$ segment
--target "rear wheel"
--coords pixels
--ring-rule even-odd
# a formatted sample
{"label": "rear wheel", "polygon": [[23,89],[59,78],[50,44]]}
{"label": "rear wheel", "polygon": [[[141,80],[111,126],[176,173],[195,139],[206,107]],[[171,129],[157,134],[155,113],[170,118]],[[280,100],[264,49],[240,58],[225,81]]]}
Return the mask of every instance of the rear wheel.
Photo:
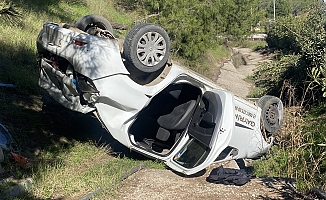
{"label": "rear wheel", "polygon": [[258,106],[262,109],[262,113],[261,117],[263,125],[266,131],[270,133],[274,133],[278,131],[280,129],[283,122],[283,116],[284,114],[283,109],[283,105],[280,99],[274,96],[271,96],[267,95],[262,97],[258,100]]}
{"label": "rear wheel", "polygon": [[136,68],[143,72],[149,73],[154,72],[160,69],[165,66],[168,60],[170,53],[170,40],[165,30],[158,26],[153,24],[147,23],[142,23],[134,27],[127,35],[124,42],[123,50],[123,54],[126,59]]}
{"label": "rear wheel", "polygon": [[78,28],[79,29],[92,35],[94,35],[95,32],[96,34],[96,29],[100,28],[100,29],[109,31],[112,35],[113,33],[113,29],[111,23],[105,18],[99,15],[93,14],[89,14],[91,15],[87,15],[81,18],[75,23],[74,27]]}

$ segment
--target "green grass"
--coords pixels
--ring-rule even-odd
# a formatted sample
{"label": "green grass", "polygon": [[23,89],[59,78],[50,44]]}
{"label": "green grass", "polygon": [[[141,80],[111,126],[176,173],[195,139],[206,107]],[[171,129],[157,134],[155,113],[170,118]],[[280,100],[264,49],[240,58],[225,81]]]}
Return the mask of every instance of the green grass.
{"label": "green grass", "polygon": [[249,98],[259,98],[265,95],[266,94],[266,90],[263,88],[255,86],[255,80],[253,76],[247,76],[245,80],[249,83],[252,83],[254,86],[250,88],[249,92],[247,96]]}
{"label": "green grass", "polygon": [[[115,198],[115,192],[119,185],[123,174],[128,172],[131,168],[145,164],[147,167],[158,168],[163,168],[163,164],[153,162],[148,160],[146,161],[130,159],[131,158],[116,158],[110,155],[110,150],[107,146],[98,147],[93,143],[86,143],[74,142],[73,147],[68,150],[66,148],[62,149],[62,153],[56,157],[54,162],[50,164],[46,162],[49,158],[45,155],[44,161],[38,165],[37,171],[42,172],[40,173],[34,174],[33,178],[38,180],[35,184],[37,190],[35,195],[43,199],[51,198],[52,199],[63,197],[68,198],[79,198],[99,189],[102,191],[97,196],[97,198],[102,199]],[[49,157],[53,159],[53,155]]]}
{"label": "green grass", "polygon": [[[136,159],[125,157],[119,158],[111,155],[112,151],[108,145],[104,146],[99,146],[93,142],[88,142],[70,141],[69,145],[58,144],[41,150],[38,154],[37,159],[32,160],[28,167],[11,166],[12,173],[20,178],[26,178],[27,175],[33,178],[33,189],[30,193],[21,195],[19,198],[57,199],[62,198],[81,198],[94,191],[100,190],[96,197],[99,199],[114,199],[116,195],[116,191],[120,184],[123,176],[135,167],[144,165],[148,168],[155,168],[164,169],[164,164],[150,160]],[[7,182],[4,184],[0,185],[0,193],[14,184],[13,182]]]}
{"label": "green grass", "polygon": [[[2,165],[4,173],[2,177],[12,176],[15,181],[0,184],[0,193],[14,184],[16,180],[32,177],[34,186],[32,191],[17,198],[20,199],[74,198],[81,197],[98,189],[102,190],[97,195],[97,199],[115,199],[115,190],[119,187],[121,175],[136,166],[146,164],[147,167],[165,169],[163,164],[146,158],[136,153],[120,153],[120,150],[127,151],[129,150],[118,144],[101,126],[99,122],[91,116],[72,112],[53,102],[38,85],[38,68],[36,64],[36,38],[44,23],[49,21],[56,22],[64,22],[72,24],[81,17],[88,14],[99,14],[105,16],[111,23],[132,25],[135,15],[116,8],[114,2],[103,0],[74,0],[70,1],[54,0],[12,0],[16,10],[20,12],[22,17],[14,21],[9,21],[0,16],[0,83],[13,83],[17,88],[0,88],[0,121],[9,131],[16,141],[20,149],[19,153],[32,160],[27,166],[19,166],[11,161],[8,156]],[[119,32],[117,37],[124,37],[125,32]],[[108,146],[101,145],[104,139]]]}
{"label": "green grass", "polygon": [[231,50],[229,48],[222,44],[211,47],[207,51],[202,57],[197,60],[191,61],[178,57],[176,58],[182,65],[187,66],[193,70],[201,74],[214,81],[216,80],[219,73],[219,70],[222,65],[226,60],[230,58],[231,54]]}
{"label": "green grass", "polygon": [[[36,0],[27,0],[21,1],[17,0],[13,0],[16,9],[20,12],[22,16],[18,22],[12,24],[0,17],[0,32],[1,36],[0,41],[0,59],[6,62],[1,62],[0,67],[5,69],[0,71],[0,82],[8,82],[8,80],[13,82],[24,91],[30,93],[32,90],[37,88],[37,79],[34,78],[37,76],[38,71],[35,64],[36,48],[35,42],[38,34],[42,27],[43,23],[50,21],[57,22],[63,22],[73,24],[82,16],[93,13],[102,15],[108,18],[112,23],[131,24],[134,22],[133,17],[121,12],[117,11],[111,1],[80,0],[68,1],[52,0],[48,1]],[[119,36],[124,34],[119,32]]]}
{"label": "green grass", "polygon": [[260,41],[248,40],[244,40],[242,41],[232,41],[231,44],[233,46],[244,48],[249,48],[256,51],[257,50],[263,49],[264,48],[268,46],[266,42],[267,41]]}
{"label": "green grass", "polygon": [[226,46],[222,45],[218,45],[214,47],[210,49],[209,49],[208,53],[211,53],[213,56],[216,62],[220,62],[224,60],[229,58],[230,56],[230,48],[229,50]]}

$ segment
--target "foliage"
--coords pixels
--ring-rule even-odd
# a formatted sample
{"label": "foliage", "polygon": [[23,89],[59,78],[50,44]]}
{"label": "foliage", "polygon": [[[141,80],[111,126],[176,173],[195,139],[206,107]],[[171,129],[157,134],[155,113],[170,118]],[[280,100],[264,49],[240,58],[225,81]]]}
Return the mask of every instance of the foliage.
{"label": "foliage", "polygon": [[[243,40],[254,31],[257,25],[264,30],[265,18],[270,18],[273,14],[273,2],[265,0],[181,0],[162,1],[160,0],[140,0],[136,1],[130,0],[116,2],[118,6],[128,10],[137,10],[142,17],[139,21],[153,22],[159,24],[166,29],[171,38],[172,44],[172,49],[175,55],[184,59],[194,66],[192,61],[198,62],[211,47],[218,45],[220,39],[225,39],[228,41]],[[300,14],[305,11],[313,4],[314,0],[301,1],[276,0],[276,12],[277,18],[284,16],[288,16],[292,13]]]}
{"label": "foliage", "polygon": [[22,16],[22,14],[17,10],[13,4],[2,0],[1,2],[0,0],[0,17],[8,23],[17,24]]}
{"label": "foliage", "polygon": [[297,95],[297,97],[307,95],[313,98],[318,98],[322,92],[325,97],[326,79],[325,80],[326,61],[325,53],[326,41],[326,32],[324,28],[325,22],[325,17],[322,9],[317,8],[307,16],[297,17],[286,17],[276,21],[268,32],[268,36],[266,40],[269,46],[280,51],[275,62],[265,63],[261,64],[254,74],[254,79],[256,79],[256,86],[266,88],[266,92],[278,95],[280,95],[282,90],[284,80],[286,80],[291,86]]}
{"label": "foliage", "polygon": [[289,15],[291,10],[290,6],[290,2],[287,0],[277,0],[276,3],[275,8],[275,12],[277,16],[285,16]]}
{"label": "foliage", "polygon": [[[285,114],[283,126],[280,132],[276,133],[277,145],[273,147],[273,153],[270,159],[266,161],[258,161],[254,163],[255,174],[259,176],[271,176],[295,178],[297,182],[297,188],[301,191],[308,192],[313,186],[326,190],[326,174],[325,151],[326,133],[325,129],[326,111],[325,100],[321,97],[325,92],[325,65],[326,61],[325,52],[326,47],[325,16],[323,7],[318,7],[309,11],[309,15],[304,15],[297,17],[287,16],[283,18],[278,18],[273,24],[268,33],[267,42],[270,47],[274,48],[275,52],[275,61],[261,64],[252,77],[258,89],[255,94],[259,96],[269,93],[280,96],[287,107]],[[311,105],[315,106],[320,105],[310,110],[306,109]]]}
{"label": "foliage", "polygon": [[[290,101],[290,97],[300,101],[304,91],[303,90],[299,90],[302,85],[306,83],[305,80],[306,77],[305,66],[302,62],[300,55],[283,55],[279,59],[272,62],[265,62],[261,63],[254,73],[253,78],[255,81],[255,85],[260,89],[260,93],[255,94],[259,97],[268,94],[273,94],[279,96],[283,96],[283,101]],[[295,89],[292,88],[295,87]]]}
{"label": "foliage", "polygon": [[307,14],[312,9],[314,5],[320,6],[321,3],[322,5],[323,0],[292,0],[291,2],[290,0],[290,5],[292,9],[291,8],[291,13],[295,16]]}
{"label": "foliage", "polygon": [[[296,16],[302,15],[308,12],[309,12],[313,5],[314,5],[319,2],[315,0],[275,0],[275,9],[276,19],[278,20],[279,18],[289,16],[289,14],[293,14],[291,15]],[[266,15],[265,15],[267,19],[273,19],[274,11],[274,9],[273,0],[259,0],[259,5],[260,9],[265,9],[266,11]],[[323,0],[318,0],[321,1]]]}
{"label": "foliage", "polygon": [[303,27],[306,19],[307,18],[297,18],[290,16],[286,16],[288,17],[281,18],[276,21],[268,31],[268,34],[266,40],[270,48],[274,48],[279,49],[285,51],[292,51],[297,52],[299,47],[298,48],[299,45],[296,40],[296,34],[295,36],[297,30],[302,30],[302,25]]}
{"label": "foliage", "polygon": [[[211,27],[210,28],[211,22],[209,19],[211,18],[209,11],[210,7],[211,6],[203,4],[194,4],[184,1],[173,0],[171,1],[158,1],[162,5],[157,5],[161,8],[160,12],[159,21],[165,28],[169,33],[170,37],[174,44],[173,47],[174,51],[186,58],[195,59],[204,54],[206,49],[208,45],[212,39],[209,34]],[[151,6],[154,12],[155,10],[155,4]],[[179,9],[184,8],[186,9]]]}
{"label": "foliage", "polygon": [[273,147],[273,155],[267,160],[254,161],[254,173],[258,176],[286,177],[296,179],[297,183],[297,189],[302,192],[307,192],[314,187],[320,188],[326,191],[326,154],[325,150],[326,144],[326,128],[325,124],[326,116],[326,104],[323,103],[301,116],[302,111],[300,107],[292,107],[287,109],[286,115],[282,130],[277,135],[278,141],[278,145]]}
{"label": "foliage", "polygon": [[256,25],[259,21],[262,15],[260,11],[258,11],[258,1],[242,0],[231,1],[227,0],[173,0],[169,1],[151,0],[142,0],[138,1],[131,1],[119,2],[119,5],[130,9],[145,8],[143,15],[145,16],[143,20],[160,24],[168,33],[171,38],[172,44],[172,49],[176,55],[183,57],[184,59],[191,60],[201,59],[208,49],[219,44],[221,38],[236,39],[240,39],[249,34],[252,26]]}

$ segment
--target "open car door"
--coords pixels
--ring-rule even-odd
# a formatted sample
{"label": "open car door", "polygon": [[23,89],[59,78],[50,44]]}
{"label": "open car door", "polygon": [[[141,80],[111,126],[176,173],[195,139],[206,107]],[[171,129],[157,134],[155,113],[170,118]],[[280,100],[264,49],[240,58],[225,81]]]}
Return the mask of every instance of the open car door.
{"label": "open car door", "polygon": [[188,140],[184,140],[178,146],[171,157],[166,162],[167,165],[174,170],[186,174],[193,174],[204,169],[216,160],[218,156],[228,145],[232,137],[234,126],[234,111],[233,106],[234,98],[233,94],[223,90],[216,89],[216,90],[205,92],[199,104],[196,109],[190,123],[185,136]]}

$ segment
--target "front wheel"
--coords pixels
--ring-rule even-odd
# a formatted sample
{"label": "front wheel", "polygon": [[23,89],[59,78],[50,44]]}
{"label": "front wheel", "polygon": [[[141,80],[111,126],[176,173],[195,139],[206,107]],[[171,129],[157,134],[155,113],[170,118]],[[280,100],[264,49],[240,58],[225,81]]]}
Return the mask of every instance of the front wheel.
{"label": "front wheel", "polygon": [[166,65],[170,54],[170,40],[166,31],[162,28],[156,25],[148,23],[142,23],[134,27],[127,35],[124,42],[123,49],[123,55],[132,65],[138,69],[143,72],[149,73],[157,71]]}
{"label": "front wheel", "polygon": [[99,15],[93,14],[91,14],[89,15],[84,16],[77,21],[74,26],[75,27],[83,31],[92,35],[94,35],[94,34],[98,28],[109,31],[113,36],[113,29],[111,23],[105,18]]}
{"label": "front wheel", "polygon": [[271,96],[267,95],[262,97],[258,100],[258,105],[262,110],[261,117],[263,125],[266,131],[270,133],[274,133],[278,131],[280,129],[283,122],[283,116],[284,114],[282,101],[278,98],[274,96]]}

